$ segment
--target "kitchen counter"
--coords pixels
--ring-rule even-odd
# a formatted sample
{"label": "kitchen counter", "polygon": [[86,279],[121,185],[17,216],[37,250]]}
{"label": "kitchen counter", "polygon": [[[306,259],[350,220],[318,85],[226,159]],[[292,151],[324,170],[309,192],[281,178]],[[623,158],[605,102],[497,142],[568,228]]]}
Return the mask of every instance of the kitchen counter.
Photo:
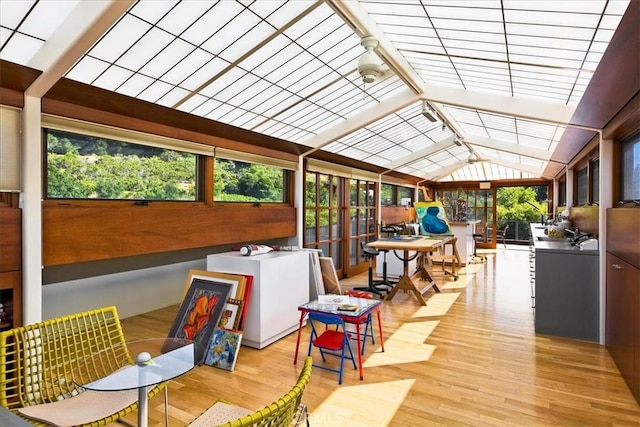
{"label": "kitchen counter", "polygon": [[580,250],[579,246],[571,246],[571,239],[549,238],[540,224],[531,224],[532,237],[535,250],[535,332],[597,342],[599,341],[599,255],[598,250]]}
{"label": "kitchen counter", "polygon": [[596,255],[599,253],[597,249],[591,250],[582,250],[577,246],[571,245],[571,238],[551,238],[544,232],[547,227],[543,226],[538,223],[532,223],[530,226],[533,245],[536,251],[574,251],[586,254]]}

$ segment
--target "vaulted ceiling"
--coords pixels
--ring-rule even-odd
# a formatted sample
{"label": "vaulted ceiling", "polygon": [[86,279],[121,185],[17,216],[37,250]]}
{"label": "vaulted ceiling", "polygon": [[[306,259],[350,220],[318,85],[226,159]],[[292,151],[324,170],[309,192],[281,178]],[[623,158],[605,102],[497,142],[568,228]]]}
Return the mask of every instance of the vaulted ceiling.
{"label": "vaulted ceiling", "polygon": [[[584,127],[570,122],[630,2],[626,0],[545,1],[521,0],[428,1],[424,0],[294,1],[179,0],[55,1],[0,1],[0,59],[43,71],[27,91],[42,95],[63,77],[209,119],[361,161],[426,180],[485,180],[551,177],[548,171],[563,163],[552,156],[567,129]],[[360,42],[367,35],[378,41],[373,53],[382,70],[373,83],[364,83],[356,66],[365,49]],[[422,114],[426,107],[435,122]]]}

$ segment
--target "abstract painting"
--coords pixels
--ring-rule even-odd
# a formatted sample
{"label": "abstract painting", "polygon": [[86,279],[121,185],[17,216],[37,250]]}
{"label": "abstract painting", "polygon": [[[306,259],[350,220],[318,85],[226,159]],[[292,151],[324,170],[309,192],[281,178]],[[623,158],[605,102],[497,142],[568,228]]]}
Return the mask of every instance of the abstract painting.
{"label": "abstract painting", "polygon": [[207,348],[215,329],[219,322],[232,286],[230,283],[226,283],[194,278],[187,292],[168,335],[171,338],[178,338],[192,340],[195,344],[195,363],[200,365],[203,361]]}
{"label": "abstract painting", "polygon": [[231,331],[217,328],[214,332],[207,349],[205,360],[204,364],[231,371],[234,370],[242,337],[242,331]]}

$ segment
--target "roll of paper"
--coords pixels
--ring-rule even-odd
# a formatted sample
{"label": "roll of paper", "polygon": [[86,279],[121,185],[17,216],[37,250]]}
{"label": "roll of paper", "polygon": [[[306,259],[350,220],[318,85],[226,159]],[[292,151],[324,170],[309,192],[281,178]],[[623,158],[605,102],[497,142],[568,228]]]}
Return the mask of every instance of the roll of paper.
{"label": "roll of paper", "polygon": [[240,249],[240,251],[241,255],[246,256],[252,256],[267,253],[273,250],[270,246],[264,245],[243,245]]}

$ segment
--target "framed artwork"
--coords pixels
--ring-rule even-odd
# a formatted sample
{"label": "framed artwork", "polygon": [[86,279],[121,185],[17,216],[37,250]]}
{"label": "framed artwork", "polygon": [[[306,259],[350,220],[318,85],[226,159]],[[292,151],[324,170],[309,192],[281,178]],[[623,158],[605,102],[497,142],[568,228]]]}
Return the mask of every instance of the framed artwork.
{"label": "framed artwork", "polygon": [[170,330],[168,336],[172,338],[179,338],[191,340],[195,343],[195,364],[202,364],[209,343],[218,324],[230,292],[232,285],[229,283],[193,278]]}
{"label": "framed artwork", "polygon": [[419,224],[420,234],[427,235],[451,235],[453,234],[450,228],[442,202],[438,201],[434,201],[430,202],[417,202],[413,204],[416,212],[416,216]]}
{"label": "framed artwork", "polygon": [[204,364],[222,369],[233,371],[236,363],[242,337],[242,331],[230,331],[217,328],[214,332],[207,348]]}
{"label": "framed artwork", "polygon": [[244,300],[244,296],[246,289],[246,278],[244,275],[236,274],[231,274],[219,272],[199,270],[189,270],[188,276],[184,290],[184,294],[185,296],[194,279],[209,280],[213,280],[217,282],[231,284],[231,290],[229,294],[229,298],[232,298]]}
{"label": "framed artwork", "polygon": [[244,301],[232,298],[228,299],[224,309],[222,313],[218,327],[222,329],[233,330],[237,330],[239,326],[241,318]]}

